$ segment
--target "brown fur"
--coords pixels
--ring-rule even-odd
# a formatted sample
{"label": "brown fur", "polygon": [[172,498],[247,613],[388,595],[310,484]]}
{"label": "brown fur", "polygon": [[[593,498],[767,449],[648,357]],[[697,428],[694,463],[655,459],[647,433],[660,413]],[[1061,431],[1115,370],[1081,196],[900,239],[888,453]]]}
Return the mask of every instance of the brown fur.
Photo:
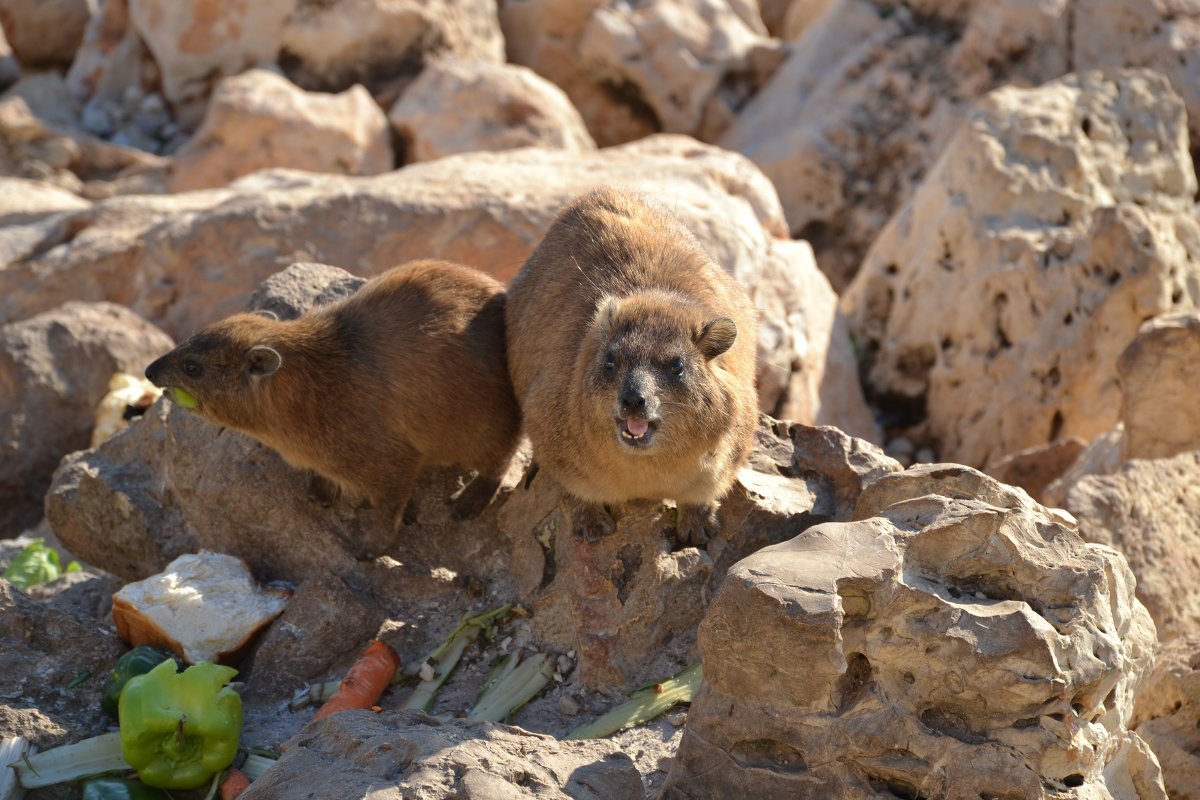
{"label": "brown fur", "polygon": [[[508,363],[536,461],[578,498],[595,505],[639,498],[675,500],[681,505],[680,539],[699,543],[713,525],[715,504],[728,490],[749,454],[757,418],[755,379],[757,313],[742,288],[708,256],[687,229],[666,210],[631,191],[605,187],[586,194],[565,207],[510,287],[507,313]],[[638,448],[622,438],[620,417],[627,416],[618,396],[631,385],[648,401],[647,419],[657,416],[648,445]],[[675,358],[683,361],[682,375],[674,376]],[[612,369],[604,362],[613,353]]]}
{"label": "brown fur", "polygon": [[504,295],[501,285],[479,271],[433,260],[411,262],[379,275],[350,297],[287,322],[253,314],[238,314],[207,327],[146,368],[147,377],[161,387],[181,387],[199,400],[195,412],[212,422],[245,432],[278,451],[291,465],[312,469],[349,495],[390,507],[399,520],[419,470],[427,464],[454,464],[480,473],[463,496],[473,495],[462,512],[475,513],[490,500],[517,444],[521,422],[505,364]]}

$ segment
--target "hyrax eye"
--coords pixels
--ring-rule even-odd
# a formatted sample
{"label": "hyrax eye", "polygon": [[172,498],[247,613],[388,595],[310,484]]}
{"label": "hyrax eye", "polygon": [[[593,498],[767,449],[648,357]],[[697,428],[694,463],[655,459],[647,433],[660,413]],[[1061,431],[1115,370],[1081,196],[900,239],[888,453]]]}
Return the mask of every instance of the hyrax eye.
{"label": "hyrax eye", "polygon": [[201,365],[195,361],[188,360],[183,363],[182,368],[184,374],[190,377],[199,377],[202,371]]}
{"label": "hyrax eye", "polygon": [[609,372],[615,369],[615,356],[611,353],[607,353],[605,357],[604,365],[604,369]]}
{"label": "hyrax eye", "polygon": [[678,357],[672,361],[670,365],[670,370],[673,376],[682,376],[685,367],[684,360]]}

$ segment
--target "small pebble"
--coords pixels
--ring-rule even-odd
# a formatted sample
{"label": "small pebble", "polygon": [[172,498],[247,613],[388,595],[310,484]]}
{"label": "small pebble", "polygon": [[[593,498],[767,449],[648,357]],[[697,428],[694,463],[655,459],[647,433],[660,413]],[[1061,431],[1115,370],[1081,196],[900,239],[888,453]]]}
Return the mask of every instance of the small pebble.
{"label": "small pebble", "polygon": [[914,453],[916,448],[912,441],[905,437],[896,437],[885,444],[885,452],[894,458],[911,457]]}
{"label": "small pebble", "polygon": [[685,724],[687,717],[687,711],[677,711],[666,714],[664,718],[671,725],[676,728],[681,727]]}
{"label": "small pebble", "polygon": [[917,463],[933,463],[938,459],[932,448],[925,447],[918,450],[915,455],[915,459]]}
{"label": "small pebble", "polygon": [[418,674],[422,681],[431,681],[435,676],[435,671],[431,665],[427,662],[426,662],[421,665]]}
{"label": "small pebble", "polygon": [[565,715],[574,717],[580,712],[581,708],[580,704],[569,695],[565,693],[559,696],[557,703],[558,710]]}

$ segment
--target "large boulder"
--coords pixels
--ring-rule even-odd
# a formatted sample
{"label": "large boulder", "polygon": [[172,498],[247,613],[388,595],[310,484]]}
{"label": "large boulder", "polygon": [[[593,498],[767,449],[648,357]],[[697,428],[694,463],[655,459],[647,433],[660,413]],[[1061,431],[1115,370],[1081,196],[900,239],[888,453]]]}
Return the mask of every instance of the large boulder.
{"label": "large boulder", "polygon": [[270,274],[298,260],[339,264],[369,276],[411,258],[440,257],[481,268],[504,282],[515,274],[567,200],[601,183],[630,184],[673,209],[721,265],[747,288],[760,311],[759,380],[762,409],[774,412],[785,400],[813,414],[798,421],[838,425],[854,435],[875,437],[854,373],[836,366],[852,361],[849,338],[841,332],[833,298],[804,244],[776,238],[784,223],[776,196],[768,181],[743,157],[679,136],[660,136],[622,147],[584,153],[529,148],[503,153],[477,153],[439,159],[375,177],[355,178],[287,172],[256,173],[221,191],[183,193],[168,197],[117,196],[72,214],[70,224],[0,230],[0,253],[15,247],[23,256],[0,266],[0,320],[20,319],[70,299],[109,300],[127,305],[181,338],[206,323],[240,310],[247,295]]}
{"label": "large boulder", "polygon": [[[1194,32],[1200,13],[1195,4],[1163,0],[1109,0],[1086,4],[1000,0],[989,2],[941,2],[929,0],[883,6],[871,0],[839,0],[805,26],[787,61],[752,99],[718,143],[750,156],[777,185],[793,232],[815,244],[820,265],[840,292],[847,284],[886,222],[917,188],[977,99],[998,86],[1034,86],[1074,72],[1101,67],[1146,66],[1165,74],[1187,103],[1194,146],[1200,145],[1199,45]],[[796,0],[797,14],[819,2]]]}
{"label": "large boulder", "polygon": [[1163,642],[1179,636],[1200,634],[1200,594],[1194,590],[1200,578],[1200,451],[1191,451],[1169,458],[1125,461],[1113,474],[1083,476],[1066,495],[1065,508],[1078,519],[1080,533],[1086,540],[1111,546],[1125,555],[1137,580],[1137,594],[1154,619]]}
{"label": "large boulder", "polygon": [[1171,800],[1200,800],[1200,636],[1195,635],[1166,642],[1159,652],[1154,669],[1137,698],[1132,724],[1139,736],[1149,744],[1161,764],[1164,784]]}
{"label": "large boulder", "polygon": [[428,58],[440,54],[447,54],[501,64],[504,60],[504,40],[499,25],[495,0],[305,0],[292,0],[296,7],[285,27],[281,62],[292,79],[308,90],[341,91],[358,82],[373,88],[392,79],[408,80],[417,75]]}
{"label": "large boulder", "polygon": [[0,537],[14,535],[37,522],[42,512],[42,500],[55,468],[65,454],[88,447],[95,407],[106,392],[110,378],[117,371],[140,373],[148,363],[174,347],[171,339],[128,309],[109,303],[71,303],[23,321],[0,326],[0,449],[5,455],[0,461]]}
{"label": "large boulder", "polygon": [[129,24],[152,54],[161,76],[163,94],[169,102],[180,104],[201,100],[207,96],[216,78],[237,73],[257,64],[275,61],[282,43],[284,24],[296,5],[296,0],[258,0],[250,4],[239,0],[128,0]]}
{"label": "large boulder", "polygon": [[298,88],[286,78],[270,70],[254,69],[220,81],[212,95],[202,124],[193,137],[175,154],[169,186],[173,192],[225,186],[239,177],[258,170],[277,167],[353,175],[371,175],[389,171],[395,166],[386,116],[362,86],[355,86],[340,94],[310,93]]}
{"label": "large boulder", "polygon": [[601,147],[622,143],[659,131],[687,133],[712,141],[731,121],[734,115],[777,66],[783,54],[768,36],[754,4],[737,0],[663,0],[634,4],[594,0],[515,0],[503,3],[500,12],[511,62],[528,66],[562,87],[584,118]]}
{"label": "large boulder", "polygon": [[[411,520],[396,537],[383,513],[339,503],[324,505],[310,497],[307,475],[286,465],[275,452],[239,433],[218,428],[162,400],[137,423],[95,449],[74,454],[62,462],[45,508],[56,535],[77,556],[127,580],[142,579],[182,553],[208,548],[241,556],[259,578],[302,584],[329,576],[390,604],[435,599],[464,604],[463,585],[485,586],[497,602],[521,601],[534,611],[533,631],[539,642],[579,656],[579,685],[592,689],[630,688],[676,670],[694,656],[695,627],[714,588],[735,560],[819,522],[849,518],[864,487],[900,466],[876,448],[831,427],[811,427],[763,418],[750,464],[721,506],[722,532],[704,549],[671,550],[675,510],[655,501],[636,502],[615,510],[618,531],[594,543],[573,539],[562,488],[545,476],[527,472],[528,457],[515,459],[496,502],[478,519],[455,521],[448,500],[462,483],[457,469],[426,470],[414,492]],[[248,304],[285,319],[356,290],[362,280],[323,264],[297,264],[264,283]],[[358,559],[362,550],[386,553],[372,562]]]}
{"label": "large boulder", "polygon": [[1165,798],[1157,763],[1146,744],[1128,730],[1135,691],[1152,666],[1156,635],[1149,615],[1133,595],[1134,580],[1123,558],[1110,548],[1084,543],[1071,528],[1022,493],[963,466],[929,465],[883,477],[862,492],[853,522],[819,524],[790,541],[760,551],[733,566],[699,629],[705,683],[693,704],[664,798],[876,797]]}
{"label": "large boulder", "polygon": [[391,711],[381,714],[358,711],[333,715],[308,727],[291,741],[282,758],[241,796],[247,800],[292,796],[302,790],[307,796],[338,798],[418,797],[427,800],[632,800],[645,796],[640,776],[631,758],[609,741],[562,741],[509,726],[462,720],[439,721],[419,711]]}
{"label": "large boulder", "polygon": [[1032,89],[1005,88],[990,94],[970,117],[918,191],[882,231],[842,301],[864,353],[867,381],[875,393],[921,408],[945,459],[986,466],[1013,452],[1074,435],[1087,440],[1113,427],[1121,404],[1116,361],[1146,319],[1165,312],[1193,308],[1200,283],[1200,227],[1191,214],[1196,182],[1189,152],[1184,105],[1164,77],[1141,69],[1109,74],[1089,72]]}
{"label": "large boulder", "polygon": [[1200,344],[1200,313],[1192,312],[1166,313],[1147,321],[1116,362],[1121,394],[1121,420],[1109,431],[1094,438],[1064,471],[1044,490],[1045,502],[1065,506],[1068,492],[1086,476],[1114,474],[1127,460],[1164,458],[1200,449],[1200,416],[1193,400],[1194,387],[1199,378],[1196,361]]}
{"label": "large boulder", "polygon": [[413,83],[409,85],[389,113],[392,126],[404,144],[403,158],[408,162],[425,161],[453,154],[484,150],[495,151],[534,146],[579,151],[595,150],[596,146],[581,117],[561,89],[524,66],[472,61],[447,56],[431,61]]}

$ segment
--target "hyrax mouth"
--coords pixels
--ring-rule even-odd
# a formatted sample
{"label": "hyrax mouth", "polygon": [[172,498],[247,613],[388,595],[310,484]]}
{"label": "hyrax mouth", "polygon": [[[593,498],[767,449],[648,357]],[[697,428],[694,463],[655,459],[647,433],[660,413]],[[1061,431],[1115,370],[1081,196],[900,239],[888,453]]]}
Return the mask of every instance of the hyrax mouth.
{"label": "hyrax mouth", "polygon": [[625,419],[617,419],[619,439],[625,444],[634,447],[641,447],[648,446],[653,438],[656,428],[656,421],[635,416],[631,416]]}

